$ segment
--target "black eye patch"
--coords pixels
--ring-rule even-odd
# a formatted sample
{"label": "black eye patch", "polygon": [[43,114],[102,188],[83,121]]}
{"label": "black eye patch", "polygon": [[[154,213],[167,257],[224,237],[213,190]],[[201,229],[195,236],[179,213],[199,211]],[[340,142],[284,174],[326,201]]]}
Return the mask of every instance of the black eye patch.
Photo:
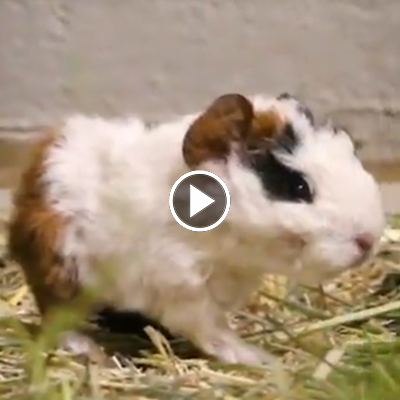
{"label": "black eye patch", "polygon": [[313,199],[313,195],[309,185],[303,174],[298,171],[292,169],[281,163],[272,153],[269,152],[263,155],[257,154],[253,155],[251,161],[251,166],[260,178],[263,186],[270,199],[294,202],[299,202],[312,203]]}

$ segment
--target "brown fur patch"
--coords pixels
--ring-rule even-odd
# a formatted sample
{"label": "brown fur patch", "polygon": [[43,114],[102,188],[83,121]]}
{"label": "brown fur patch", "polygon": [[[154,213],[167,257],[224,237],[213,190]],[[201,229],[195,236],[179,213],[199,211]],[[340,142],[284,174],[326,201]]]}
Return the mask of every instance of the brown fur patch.
{"label": "brown fur patch", "polygon": [[252,121],[251,128],[248,133],[246,140],[247,148],[250,149],[253,147],[259,149],[267,147],[276,137],[282,133],[284,128],[285,122],[277,112],[271,110],[269,111],[261,112],[257,112],[254,116]]}
{"label": "brown fur patch", "polygon": [[253,108],[250,102],[244,97],[238,94],[229,94],[218,97],[192,125],[189,129],[185,137],[183,145],[183,153],[185,161],[187,165],[193,167],[206,160],[215,158],[218,159],[223,159],[228,156],[230,149],[230,144],[232,140],[237,141],[241,139],[250,124],[253,117]]}
{"label": "brown fur patch", "polygon": [[57,136],[57,131],[49,130],[34,148],[28,168],[22,174],[13,199],[13,209],[9,225],[8,251],[12,258],[21,265],[29,285],[34,295],[41,314],[45,313],[48,308],[74,296],[77,290],[77,284],[76,269],[66,266],[64,261],[57,252],[56,243],[66,223],[65,219],[53,211],[45,201],[45,188],[42,178],[44,168],[43,164],[48,150],[53,144]]}
{"label": "brown fur patch", "polygon": [[264,149],[273,138],[281,132],[284,122],[278,113],[274,111],[259,112],[254,113],[253,107],[249,100],[239,94],[226,94],[216,99],[193,123],[186,134],[183,145],[183,154],[186,164],[191,167],[195,167],[205,161],[213,159],[218,160],[225,160],[233,148],[241,153],[251,150]]}

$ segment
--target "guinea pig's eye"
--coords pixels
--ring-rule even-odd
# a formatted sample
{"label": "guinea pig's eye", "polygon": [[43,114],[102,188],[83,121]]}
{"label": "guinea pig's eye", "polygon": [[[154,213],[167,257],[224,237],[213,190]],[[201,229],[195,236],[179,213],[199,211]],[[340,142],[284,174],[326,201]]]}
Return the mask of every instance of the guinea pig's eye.
{"label": "guinea pig's eye", "polygon": [[282,200],[294,202],[298,202],[311,203],[313,200],[313,195],[310,186],[304,176],[299,172],[280,164],[277,164],[281,166],[277,168],[275,172],[277,173],[273,179],[269,179],[269,191],[270,197],[278,200]]}
{"label": "guinea pig's eye", "polygon": [[307,182],[302,176],[298,176],[298,177],[294,179],[293,194],[293,198],[301,201],[308,202],[308,203],[312,201],[312,194],[309,186]]}

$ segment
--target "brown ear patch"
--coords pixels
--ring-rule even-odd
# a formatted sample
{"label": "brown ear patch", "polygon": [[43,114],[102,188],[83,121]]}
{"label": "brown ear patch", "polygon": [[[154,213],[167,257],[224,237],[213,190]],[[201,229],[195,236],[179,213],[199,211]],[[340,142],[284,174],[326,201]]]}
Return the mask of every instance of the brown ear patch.
{"label": "brown ear patch", "polygon": [[183,154],[186,164],[190,167],[195,167],[201,163],[210,159],[225,160],[233,147],[243,153],[248,150],[264,149],[283,128],[284,122],[279,114],[275,111],[259,112],[255,113],[251,102],[240,94],[227,94],[219,97],[193,122],[186,135],[183,144]]}
{"label": "brown ear patch", "polygon": [[223,159],[227,157],[230,151],[230,145],[232,141],[238,141],[242,139],[249,128],[253,118],[253,106],[245,97],[239,94],[226,94],[216,99],[194,122],[189,129],[185,137],[183,144],[183,154],[186,164],[192,168],[203,162],[210,159]]}

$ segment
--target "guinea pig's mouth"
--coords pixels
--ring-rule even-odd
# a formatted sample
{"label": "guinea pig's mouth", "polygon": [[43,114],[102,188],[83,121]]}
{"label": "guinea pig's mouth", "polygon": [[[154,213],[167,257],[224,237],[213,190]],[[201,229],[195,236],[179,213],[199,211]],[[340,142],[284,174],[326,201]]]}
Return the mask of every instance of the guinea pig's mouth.
{"label": "guinea pig's mouth", "polygon": [[351,263],[349,264],[343,268],[335,269],[327,272],[326,277],[329,280],[337,278],[338,276],[347,271],[355,270],[359,268],[363,265],[365,264],[372,259],[373,254],[372,250],[371,252],[362,254]]}
{"label": "guinea pig's mouth", "polygon": [[359,267],[363,265],[372,259],[374,253],[373,251],[369,251],[371,252],[364,253],[357,258],[356,259],[354,262],[349,265],[346,269],[354,269]]}
{"label": "guinea pig's mouth", "polygon": [[[363,253],[353,259],[350,263],[344,264],[332,264],[326,260],[316,259],[308,254],[306,242],[304,240],[303,245],[304,252],[301,256],[300,254],[297,272],[301,281],[304,277],[307,283],[320,283],[330,281],[335,279],[343,273],[347,271],[354,270],[365,264],[373,258],[374,251]],[[302,255],[305,257],[302,259]]]}

